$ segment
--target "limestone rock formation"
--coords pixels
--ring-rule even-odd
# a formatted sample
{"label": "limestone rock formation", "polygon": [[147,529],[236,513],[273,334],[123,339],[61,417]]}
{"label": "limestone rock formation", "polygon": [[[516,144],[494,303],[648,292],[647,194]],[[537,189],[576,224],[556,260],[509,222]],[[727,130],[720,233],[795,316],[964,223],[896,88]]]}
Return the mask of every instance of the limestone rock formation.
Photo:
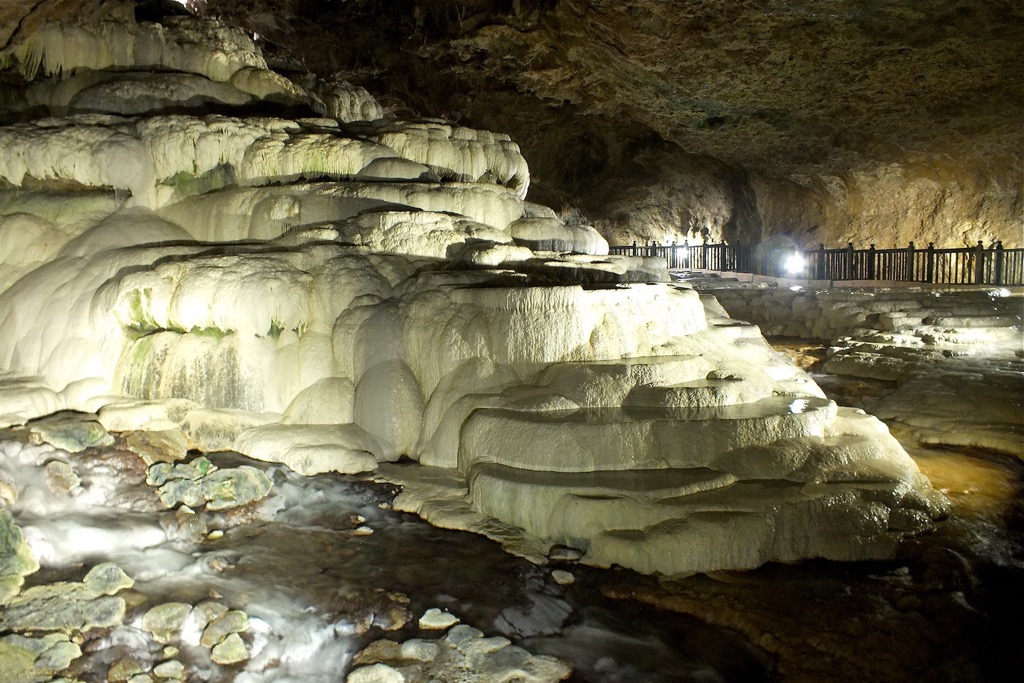
{"label": "limestone rock formation", "polygon": [[859,0],[687,1],[519,0],[515,2],[418,0],[311,3],[300,0],[206,0],[196,5],[265,37],[319,72],[340,72],[418,113],[440,113],[466,125],[508,131],[521,144],[538,181],[537,201],[578,208],[619,242],[709,237],[751,242],[772,237],[795,239],[803,244],[905,246],[910,240],[951,247],[998,239],[1020,246],[1022,205],[1022,63],[1019,46],[1024,40],[1024,11],[1018,2],[943,0]]}
{"label": "limestone rock formation", "polygon": [[[271,71],[249,37],[208,20],[176,16],[161,23],[106,20],[91,25],[43,24],[6,58],[24,76],[0,134],[0,231],[36,230],[46,246],[4,254],[7,289],[0,296],[0,421],[14,425],[61,410],[95,411],[108,431],[181,431],[189,449],[228,450],[283,463],[302,473],[367,471],[405,457],[420,464],[387,465],[380,472],[406,486],[402,505],[439,524],[487,533],[534,557],[556,544],[577,548],[587,562],[676,575],[818,556],[846,560],[890,556],[904,536],[926,529],[946,505],[879,421],[826,400],[808,376],[771,351],[754,327],[722,316],[720,308],[685,285],[671,285],[657,261],[607,255],[607,243],[591,228],[525,201],[530,181],[526,162],[509,136],[435,121],[346,121],[348,114],[379,116],[377,106],[325,106],[324,84]],[[213,472],[199,459],[152,454],[148,477],[164,504],[221,509],[260,499],[270,487],[266,475],[243,468]],[[231,662],[238,649],[227,645],[217,656]]]}
{"label": "limestone rock formation", "polygon": [[1024,311],[1020,293],[1000,288],[946,289],[907,287],[893,288],[784,288],[770,283],[743,283],[715,278],[698,278],[690,280],[702,291],[714,295],[732,315],[758,324],[765,334],[830,341],[830,349],[820,371],[828,374],[887,382],[896,385],[882,400],[866,402],[874,415],[909,430],[916,442],[951,447],[974,447],[1020,457],[1024,418],[1024,338],[1022,334]]}

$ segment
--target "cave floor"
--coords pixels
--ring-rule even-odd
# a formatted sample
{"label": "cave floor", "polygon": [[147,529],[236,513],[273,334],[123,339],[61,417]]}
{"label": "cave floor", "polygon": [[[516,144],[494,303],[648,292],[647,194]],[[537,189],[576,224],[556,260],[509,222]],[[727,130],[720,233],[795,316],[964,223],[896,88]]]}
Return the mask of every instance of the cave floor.
{"label": "cave floor", "polygon": [[[502,635],[535,655],[551,655],[573,663],[572,682],[789,680],[952,681],[1014,680],[1024,668],[1024,632],[1017,618],[1024,608],[1024,504],[1024,465],[1019,459],[980,450],[919,447],[910,431],[893,424],[893,430],[930,480],[953,501],[953,513],[932,531],[906,541],[898,558],[886,562],[770,564],[756,570],[664,579],[618,569],[600,570],[565,561],[541,567],[503,553],[495,543],[470,534],[434,528],[412,516],[390,510],[396,488],[367,477],[329,475],[301,478],[282,467],[256,463],[232,454],[212,454],[209,459],[224,469],[244,463],[262,468],[275,480],[271,502],[230,512],[202,513],[202,527],[189,533],[182,516],[153,504],[153,489],[125,474],[132,468],[124,451],[93,449],[76,461],[84,483],[105,493],[94,509],[25,503],[19,522],[49,550],[42,570],[26,578],[28,587],[79,579],[87,568],[102,560],[114,561],[135,579],[122,626],[86,630],[80,644],[83,654],[66,673],[83,682],[111,680],[112,667],[129,660],[150,668],[171,656],[184,663],[186,681],[339,681],[367,645],[384,638],[400,642],[440,635],[420,628],[417,618],[433,606],[445,610],[488,635]],[[140,628],[143,613],[170,600],[194,605],[214,599],[248,614],[250,659],[233,665],[214,665],[207,650],[182,641],[171,651]],[[829,396],[845,406],[865,407],[892,390],[893,382],[813,375]],[[773,338],[772,344],[814,375],[827,344]],[[112,503],[122,510],[116,522],[109,517]],[[24,438],[8,429],[0,440]],[[153,541],[167,534],[176,542]]]}
{"label": "cave floor", "polygon": [[[968,681],[1016,679],[1024,668],[1024,629],[1018,621],[1024,602],[1019,586],[1024,578],[1024,506],[1021,501],[1024,467],[1019,459],[978,449],[921,447],[910,431],[895,423],[891,429],[927,476],[954,504],[952,515],[937,524],[935,531],[906,541],[898,558],[890,562],[848,563],[813,561],[792,565],[772,564],[750,572],[719,572],[677,580],[656,580],[646,577],[611,577],[602,587],[606,595],[632,599],[693,615],[709,624],[734,629],[771,656],[771,671],[785,680]],[[895,382],[813,374],[826,355],[828,343],[783,338],[768,341],[812,374],[828,395],[842,405],[865,407],[893,390]]]}

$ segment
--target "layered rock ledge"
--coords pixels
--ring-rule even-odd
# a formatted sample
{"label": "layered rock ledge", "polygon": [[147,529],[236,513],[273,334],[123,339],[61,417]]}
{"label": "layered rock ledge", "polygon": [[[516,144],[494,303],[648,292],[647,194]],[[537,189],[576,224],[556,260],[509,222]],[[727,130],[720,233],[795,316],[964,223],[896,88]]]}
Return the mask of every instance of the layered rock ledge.
{"label": "layered rock ledge", "polygon": [[164,24],[104,22],[89,28],[45,24],[12,59],[24,77],[12,106],[20,121],[0,128],[0,234],[7,244],[0,301],[0,358],[6,373],[0,396],[2,421],[11,426],[67,409],[97,414],[108,431],[179,432],[192,450],[232,450],[304,473],[372,471],[406,486],[400,505],[442,525],[485,533],[538,560],[555,545],[574,547],[588,563],[675,575],[814,557],[850,560],[890,556],[903,537],[925,530],[947,507],[879,420],[828,401],[807,375],[773,352],[754,327],[730,318],[688,286],[671,284],[657,261],[607,255],[607,244],[590,225],[562,223],[551,210],[525,201],[530,172],[509,137],[433,121],[351,120],[380,115],[366,91],[325,84],[272,72],[247,36],[204,20],[182,16]]}

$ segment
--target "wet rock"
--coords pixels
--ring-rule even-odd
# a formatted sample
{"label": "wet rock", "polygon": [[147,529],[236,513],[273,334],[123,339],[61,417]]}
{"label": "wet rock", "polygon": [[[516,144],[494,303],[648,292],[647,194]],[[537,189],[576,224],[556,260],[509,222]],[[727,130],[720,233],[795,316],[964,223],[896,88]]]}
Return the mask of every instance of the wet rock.
{"label": "wet rock", "polygon": [[444,630],[454,625],[459,623],[459,619],[446,611],[441,610],[437,608],[432,608],[427,610],[419,620],[418,624],[421,629],[432,630]]}
{"label": "wet rock", "polygon": [[207,509],[212,511],[227,510],[247,505],[265,497],[273,484],[264,472],[247,464],[236,468],[219,469],[203,456],[188,463],[157,462],[148,469],[147,482],[152,486],[158,486],[158,494],[165,507],[172,507],[181,504],[194,508],[205,505]]}
{"label": "wet rock", "polygon": [[112,683],[122,683],[129,680],[134,676],[145,672],[145,667],[135,658],[128,657],[116,660],[110,667],[107,673],[107,680]]}
{"label": "wet rock", "polygon": [[353,665],[358,666],[368,665],[377,662],[397,659],[402,658],[401,648],[402,644],[391,640],[383,639],[371,643],[352,658]]}
{"label": "wet rock", "polygon": [[21,529],[16,525],[12,516],[6,509],[0,509],[0,605],[16,593],[23,582],[23,576],[35,572],[39,566],[23,536]]}
{"label": "wet rock", "polygon": [[157,678],[164,679],[184,680],[186,676],[184,665],[179,661],[175,660],[170,660],[161,663],[154,667],[152,672]]}
{"label": "wet rock", "polygon": [[94,417],[73,413],[59,413],[33,422],[28,425],[31,440],[37,443],[47,443],[71,453],[81,452],[91,447],[108,446],[114,444],[114,438]]}
{"label": "wet rock", "polygon": [[7,683],[37,683],[48,680],[57,672],[68,668],[73,660],[81,656],[81,649],[62,634],[49,634],[38,639],[17,634],[12,634],[0,638],[0,681]]}
{"label": "wet rock", "polygon": [[216,601],[208,600],[195,605],[190,612],[182,628],[182,640],[192,645],[198,645],[203,632],[210,623],[228,612],[228,607],[222,603]]}
{"label": "wet rock", "polygon": [[553,546],[548,554],[548,560],[555,562],[574,562],[579,560],[583,555],[582,551],[575,548],[564,546]]}
{"label": "wet rock", "polygon": [[247,647],[238,633],[231,633],[215,646],[211,649],[211,659],[215,662],[222,665],[228,665],[243,661],[249,658],[249,652]]}
{"label": "wet rock", "polygon": [[109,591],[116,591],[131,585],[130,580],[118,569],[108,563],[95,567],[83,583],[63,582],[32,587],[12,598],[0,616],[0,630],[63,631],[84,631],[92,628],[111,627],[121,623],[127,606],[122,598],[108,595]]}
{"label": "wet rock", "polygon": [[201,494],[207,502],[207,509],[218,510],[246,505],[261,499],[271,490],[272,482],[264,472],[251,466],[242,466],[237,468],[218,470],[207,475],[200,482]]}
{"label": "wet rock", "polygon": [[[73,599],[69,592],[59,590],[45,591],[51,595],[43,597],[38,593],[25,592],[10,602],[6,613],[0,621],[0,628],[12,630],[37,630],[82,631],[94,628],[112,627],[121,624],[125,613],[125,601],[118,597],[104,597],[87,600]],[[39,588],[50,589],[51,585]]]}
{"label": "wet rock", "polygon": [[48,488],[55,494],[68,494],[78,486],[80,485],[80,480],[73,467],[69,463],[59,460],[53,460],[46,464],[44,469],[45,479]]}
{"label": "wet rock", "polygon": [[373,613],[372,625],[387,631],[395,631],[402,628],[411,621],[413,617],[407,606],[408,600],[406,596],[399,594],[388,594],[388,600],[383,609],[375,609]]}
{"label": "wet rock", "polygon": [[91,569],[83,579],[83,583],[88,590],[99,595],[113,595],[123,589],[131,588],[134,584],[134,580],[129,577],[120,567],[113,563],[107,562],[98,565]]}
{"label": "wet rock", "polygon": [[191,507],[199,507],[205,503],[200,486],[196,481],[185,478],[180,478],[167,481],[161,485],[157,492],[162,503],[169,508],[181,504]]}
{"label": "wet rock", "polygon": [[187,442],[184,433],[178,430],[164,430],[160,431],[138,431],[130,432],[125,439],[125,445],[131,451],[139,455],[149,467],[158,462],[169,463],[173,464],[184,459],[187,454]]}
{"label": "wet rock", "polygon": [[551,573],[552,578],[557,584],[565,586],[573,584],[575,581],[574,575],[570,572],[563,570],[553,570]]}
{"label": "wet rock", "polygon": [[144,461],[135,453],[125,450],[114,448],[104,448],[97,451],[91,451],[81,456],[81,461],[76,461],[80,472],[84,466],[94,468],[100,467],[111,469],[117,473],[122,483],[132,487],[137,486],[145,481],[147,471]]}
{"label": "wet rock", "polygon": [[406,681],[457,680],[461,683],[480,683],[509,680],[531,681],[535,683],[564,680],[571,674],[571,668],[563,662],[553,657],[533,655],[521,648],[514,646],[505,638],[485,638],[482,632],[469,626],[457,625],[442,639],[437,641],[411,640],[400,645],[392,641],[377,641],[355,656],[354,663],[361,666],[349,675],[347,682],[366,683],[380,681]]}
{"label": "wet rock", "polygon": [[1,478],[0,480],[0,505],[12,505],[18,501],[18,492],[14,484]]}
{"label": "wet rock", "polygon": [[506,635],[524,637],[551,635],[559,632],[564,622],[573,611],[565,601],[545,595],[535,594],[529,596],[530,605],[508,607],[502,611],[495,621],[495,629]]}
{"label": "wet rock", "polygon": [[177,463],[159,462],[154,464],[149,468],[147,476],[147,483],[154,486],[160,486],[170,481],[182,479],[196,481],[217,469],[207,458],[201,456],[188,463]]}
{"label": "wet rock", "polygon": [[161,524],[169,539],[196,544],[202,542],[208,532],[208,527],[204,516],[198,514],[188,506],[182,505],[172,512],[166,512],[161,519]]}
{"label": "wet rock", "polygon": [[427,662],[431,661],[437,657],[440,651],[439,646],[434,642],[418,639],[414,639],[402,643],[400,649],[400,656],[405,659]]}
{"label": "wet rock", "polygon": [[24,581],[20,575],[6,575],[0,577],[0,604],[4,604],[12,597],[18,593]]}
{"label": "wet rock", "polygon": [[346,679],[346,683],[404,683],[406,680],[402,673],[387,665],[379,663],[356,669],[349,674]]}
{"label": "wet rock", "polygon": [[155,606],[148,611],[143,618],[142,628],[151,633],[157,642],[167,643],[179,637],[182,627],[193,608],[189,603],[171,602]]}
{"label": "wet rock", "polygon": [[224,640],[231,634],[242,632],[248,629],[248,616],[243,612],[236,610],[226,612],[209,623],[204,630],[200,641],[203,646],[213,648]]}

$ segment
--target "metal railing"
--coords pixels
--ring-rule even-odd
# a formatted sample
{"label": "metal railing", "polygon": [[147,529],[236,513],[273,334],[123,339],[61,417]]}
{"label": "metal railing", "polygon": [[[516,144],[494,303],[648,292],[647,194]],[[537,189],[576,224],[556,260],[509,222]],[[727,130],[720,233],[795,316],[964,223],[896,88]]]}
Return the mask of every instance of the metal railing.
{"label": "metal railing", "polygon": [[818,249],[804,250],[788,248],[720,243],[658,245],[654,243],[610,247],[610,253],[616,254],[665,258],[669,269],[694,269],[751,273],[779,277],[826,280],[877,280],[948,284],[1024,285],[1024,248],[1004,248],[1000,240],[987,248],[980,241],[975,247],[953,248],[935,248],[933,244],[924,249],[915,248],[913,241],[905,248],[878,249],[872,244],[868,249],[855,249],[852,243],[843,248],[826,249],[822,244]]}

